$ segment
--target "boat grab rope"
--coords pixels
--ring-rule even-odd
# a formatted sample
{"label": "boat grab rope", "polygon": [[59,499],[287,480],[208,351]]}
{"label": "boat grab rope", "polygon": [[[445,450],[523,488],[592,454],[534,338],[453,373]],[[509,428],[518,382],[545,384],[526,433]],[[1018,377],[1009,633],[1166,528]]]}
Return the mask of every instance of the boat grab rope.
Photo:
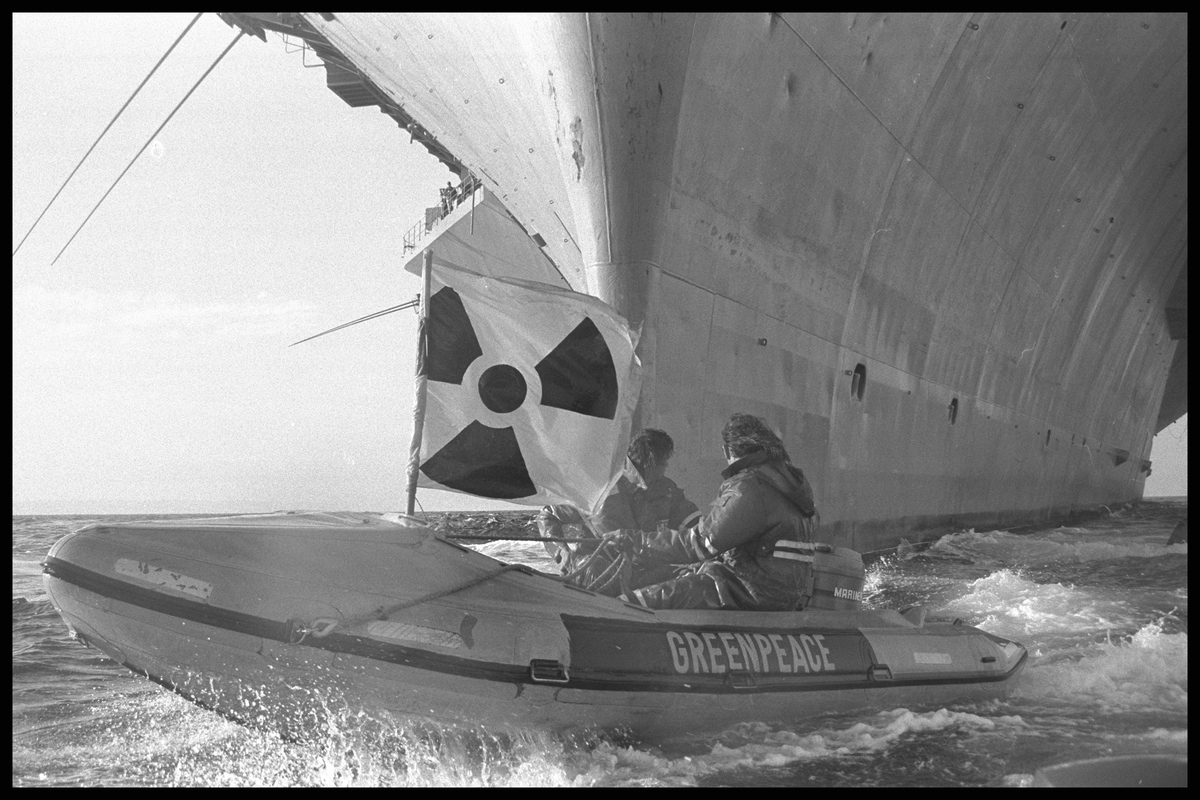
{"label": "boat grab rope", "polygon": [[507,564],[498,569],[458,585],[378,609],[364,615],[342,619],[327,617],[318,618],[307,624],[298,619],[288,619],[287,624],[287,644],[300,644],[309,636],[318,639],[325,638],[337,628],[374,620],[385,620],[394,613],[469,589],[511,571],[517,571],[539,576],[560,583],[567,583],[595,593],[611,596],[630,591],[630,582],[635,555],[632,537],[617,533],[605,536],[596,551],[590,555],[578,569],[562,576],[549,575],[522,564]]}
{"label": "boat grab rope", "polygon": [[456,586],[389,606],[380,608],[368,614],[341,620],[327,617],[315,619],[311,625],[304,624],[299,620],[288,620],[288,644],[299,644],[308,636],[319,639],[327,636],[339,627],[352,625],[373,620],[386,620],[390,615],[408,608],[466,590],[511,571],[537,572],[528,567],[520,564],[507,564],[498,569]]}

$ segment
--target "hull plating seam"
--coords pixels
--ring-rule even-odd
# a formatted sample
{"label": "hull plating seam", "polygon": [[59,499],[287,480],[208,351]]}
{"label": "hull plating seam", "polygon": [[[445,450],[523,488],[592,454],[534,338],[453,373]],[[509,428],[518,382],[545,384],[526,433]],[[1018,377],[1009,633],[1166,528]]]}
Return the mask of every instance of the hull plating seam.
{"label": "hull plating seam", "polygon": [[[702,675],[675,676],[573,666],[567,688],[597,691],[639,692],[667,692],[689,694],[760,694],[820,691],[885,689],[897,687],[1001,683],[1019,672],[1028,654],[1024,655],[1008,672],[985,675],[873,681],[864,674],[845,676],[848,680],[815,680],[802,684],[762,684],[755,686],[732,686]],[[163,594],[85,569],[50,556],[43,566],[48,575],[105,598],[151,610],[164,615],[279,642],[287,642],[288,624]],[[526,666],[470,660],[336,632],[322,639],[309,638],[295,646],[306,646],[427,671],[473,679],[517,684],[544,685],[532,679]],[[610,627],[607,621],[563,615],[569,629],[586,621],[575,631],[580,634],[595,626]],[[126,663],[127,667],[178,693],[178,689],[167,680],[147,674],[145,670]],[[645,624],[640,633],[660,633],[667,627],[660,623]],[[627,629],[633,624],[611,623]],[[840,633],[826,628],[819,633]]]}

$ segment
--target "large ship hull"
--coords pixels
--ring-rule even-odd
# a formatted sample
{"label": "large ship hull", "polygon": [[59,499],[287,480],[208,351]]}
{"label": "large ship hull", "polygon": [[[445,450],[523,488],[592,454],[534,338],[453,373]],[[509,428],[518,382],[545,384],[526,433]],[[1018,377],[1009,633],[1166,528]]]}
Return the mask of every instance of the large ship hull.
{"label": "large ship hull", "polygon": [[[1080,509],[1140,499],[1154,433],[1186,411],[1187,15],[394,15],[312,14],[289,23],[319,44],[335,89],[350,101],[348,83],[363,88],[456,170],[476,176],[545,254],[527,269],[608,301],[644,331],[639,349],[646,373],[636,425],[665,428],[676,440],[673,476],[698,503],[714,496],[723,464],[717,432],[735,410],[761,414],[776,427],[813,484],[828,539],[867,552],[953,526],[1029,524]],[[242,15],[240,25],[273,24],[266,15]],[[495,269],[482,254],[472,269]]]}

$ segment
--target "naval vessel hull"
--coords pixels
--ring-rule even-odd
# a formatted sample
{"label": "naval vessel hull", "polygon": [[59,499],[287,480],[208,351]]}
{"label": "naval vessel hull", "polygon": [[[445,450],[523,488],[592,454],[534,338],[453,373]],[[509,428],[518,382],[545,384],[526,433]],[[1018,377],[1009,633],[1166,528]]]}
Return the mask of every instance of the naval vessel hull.
{"label": "naval vessel hull", "polygon": [[701,505],[715,494],[723,464],[717,433],[735,410],[760,414],[774,424],[814,487],[826,539],[865,552],[953,527],[1017,525],[1141,497],[1153,435],[1186,411],[1187,117],[1187,14],[920,14],[478,15],[336,14],[226,16],[249,30],[287,30],[308,40],[326,62],[330,87],[353,105],[378,105],[457,172],[481,181],[492,214],[518,232],[487,236],[464,219],[427,238],[438,262],[563,284],[606,300],[643,329],[639,350],[646,374],[635,425],[663,427],[677,442],[671,476]]}

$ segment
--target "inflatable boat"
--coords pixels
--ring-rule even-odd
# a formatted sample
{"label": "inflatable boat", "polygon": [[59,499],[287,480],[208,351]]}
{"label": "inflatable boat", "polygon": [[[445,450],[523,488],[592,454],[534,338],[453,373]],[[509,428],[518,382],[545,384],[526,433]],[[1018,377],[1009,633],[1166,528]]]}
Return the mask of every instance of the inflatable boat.
{"label": "inflatable boat", "polygon": [[[923,611],[862,610],[853,586],[829,589],[802,612],[654,611],[580,589],[525,566],[508,565],[448,540],[408,516],[371,514],[282,513],[265,515],[93,525],[57,541],[46,558],[44,580],[49,596],[75,635],[128,668],[237,721],[289,730],[311,726],[334,707],[465,723],[563,730],[582,728],[621,729],[643,736],[722,728],[739,721],[793,721],[806,715],[868,707],[929,706],[1001,696],[1015,683],[1027,659],[1025,647],[959,622],[927,623]],[[831,561],[848,557],[825,548]]]}

